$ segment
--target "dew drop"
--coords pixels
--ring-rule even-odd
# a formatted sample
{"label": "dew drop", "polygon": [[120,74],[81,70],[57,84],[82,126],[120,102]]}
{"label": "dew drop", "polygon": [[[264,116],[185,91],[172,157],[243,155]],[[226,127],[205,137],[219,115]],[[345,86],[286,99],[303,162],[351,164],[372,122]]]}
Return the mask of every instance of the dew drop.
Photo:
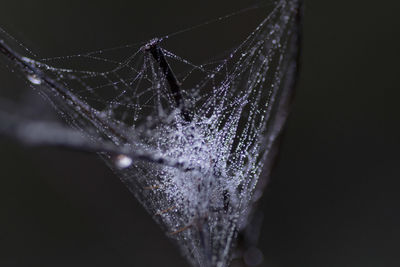
{"label": "dew drop", "polygon": [[36,85],[40,85],[42,82],[42,81],[38,76],[33,74],[29,74],[28,76],[27,74],[27,78],[32,84]]}
{"label": "dew drop", "polygon": [[132,163],[133,162],[131,158],[125,155],[121,154],[117,156],[116,156],[115,160],[115,164],[117,168],[123,169],[128,168]]}

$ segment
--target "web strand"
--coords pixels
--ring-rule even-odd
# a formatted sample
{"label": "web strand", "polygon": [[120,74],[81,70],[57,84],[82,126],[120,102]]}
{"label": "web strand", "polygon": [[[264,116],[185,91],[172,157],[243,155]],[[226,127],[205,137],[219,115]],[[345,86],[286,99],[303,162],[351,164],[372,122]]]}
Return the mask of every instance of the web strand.
{"label": "web strand", "polygon": [[[0,52],[12,63],[13,67],[26,77],[29,84],[50,102],[68,126],[58,124],[15,118],[8,113],[0,112],[0,119],[6,126],[0,129],[0,133],[18,132],[18,138],[34,145],[63,146],[88,152],[98,153],[120,178],[164,230],[167,235],[178,244],[183,254],[193,266],[224,267],[229,265],[237,233],[247,226],[249,218],[266,182],[259,177],[268,177],[271,162],[276,152],[276,142],[287,116],[288,102],[296,80],[298,67],[298,47],[300,38],[301,2],[296,0],[280,0],[270,4],[274,7],[247,37],[222,57],[199,65],[162,47],[160,40],[178,38],[180,34],[245,13],[259,7],[254,6],[194,27],[167,35],[157,40],[85,53],[72,56],[41,59],[29,58],[18,53],[4,40],[0,40]],[[55,62],[60,65],[75,59],[85,60],[85,69],[54,67]]]}

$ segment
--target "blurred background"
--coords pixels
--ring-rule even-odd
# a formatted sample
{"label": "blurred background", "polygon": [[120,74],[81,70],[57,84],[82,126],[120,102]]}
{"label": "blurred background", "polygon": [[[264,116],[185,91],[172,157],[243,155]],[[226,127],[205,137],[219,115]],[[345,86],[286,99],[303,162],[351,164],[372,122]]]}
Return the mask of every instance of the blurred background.
{"label": "blurred background", "polygon": [[[283,140],[280,155],[269,186],[262,200],[264,219],[259,245],[265,259],[260,266],[283,267],[303,266],[308,267],[361,267],[400,266],[399,160],[398,79],[399,75],[398,50],[400,43],[399,3],[393,1],[392,6],[374,1],[324,1],[308,0],[305,6],[304,37],[301,79]],[[0,143],[0,266],[49,266],[53,267],[82,266],[188,266],[184,260],[150,217],[118,179],[96,156],[50,148],[29,148],[2,137]],[[143,1],[101,0],[95,1],[1,0],[0,26],[41,57],[50,57],[75,54],[147,40],[192,26],[252,5],[253,1]],[[224,42],[215,42],[222,35],[219,26],[207,27],[207,38],[198,40],[196,30],[173,39],[170,49],[177,54],[195,61],[211,59],[214,54],[229,48]],[[236,44],[262,20],[261,9],[224,22],[223,40]],[[27,89],[24,82],[4,67],[4,58],[0,58],[0,81],[1,95],[12,95],[15,90]],[[197,40],[188,45],[187,40]]]}

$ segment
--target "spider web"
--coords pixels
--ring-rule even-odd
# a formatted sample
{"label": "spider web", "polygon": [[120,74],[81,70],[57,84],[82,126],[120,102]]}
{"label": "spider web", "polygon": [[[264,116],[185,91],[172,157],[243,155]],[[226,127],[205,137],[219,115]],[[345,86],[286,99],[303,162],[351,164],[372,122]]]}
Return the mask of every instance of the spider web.
{"label": "spider web", "polygon": [[[2,42],[2,51],[27,78],[33,88],[48,100],[69,125],[23,120],[0,111],[1,132],[16,132],[18,137],[25,142],[36,144],[59,145],[97,152],[105,160],[171,239],[175,240],[184,255],[193,266],[228,266],[237,234],[246,227],[254,204],[260,196],[270,170],[270,163],[275,153],[276,141],[286,118],[288,100],[295,81],[298,34],[299,1],[281,0],[274,3],[273,9],[245,40],[219,58],[199,65],[163,48],[163,43],[177,35],[170,35],[144,43],[64,57],[42,59],[20,56]],[[78,63],[80,68],[67,68]]]}

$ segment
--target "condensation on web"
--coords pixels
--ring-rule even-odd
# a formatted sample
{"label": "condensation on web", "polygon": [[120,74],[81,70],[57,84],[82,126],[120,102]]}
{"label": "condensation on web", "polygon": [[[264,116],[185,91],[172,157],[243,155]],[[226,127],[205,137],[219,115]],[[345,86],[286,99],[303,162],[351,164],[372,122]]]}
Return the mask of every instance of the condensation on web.
{"label": "condensation on web", "polygon": [[[56,81],[61,90],[43,84],[43,80],[36,75],[27,75],[28,79],[53,105],[72,128],[80,132],[84,138],[111,166],[130,190],[165,231],[170,238],[174,239],[187,259],[195,266],[228,266],[237,233],[245,227],[254,202],[259,198],[261,190],[259,178],[265,167],[286,115],[283,106],[287,99],[294,74],[295,62],[293,56],[295,52],[297,1],[282,0],[274,3],[272,10],[253,32],[235,48],[229,51],[225,57],[200,65],[192,63],[171,51],[163,50],[161,41],[158,47],[171,66],[181,65],[182,72],[176,72],[184,104],[178,106],[171,91],[171,85],[165,72],[145,44],[98,51],[73,56],[38,60],[25,57],[25,61],[31,64]],[[63,64],[68,65],[70,60],[80,60],[86,67],[79,69],[60,68]],[[70,138],[79,138],[74,135],[64,141],[71,142]],[[120,59],[121,51],[127,54]],[[86,141],[80,141],[84,146]]]}

